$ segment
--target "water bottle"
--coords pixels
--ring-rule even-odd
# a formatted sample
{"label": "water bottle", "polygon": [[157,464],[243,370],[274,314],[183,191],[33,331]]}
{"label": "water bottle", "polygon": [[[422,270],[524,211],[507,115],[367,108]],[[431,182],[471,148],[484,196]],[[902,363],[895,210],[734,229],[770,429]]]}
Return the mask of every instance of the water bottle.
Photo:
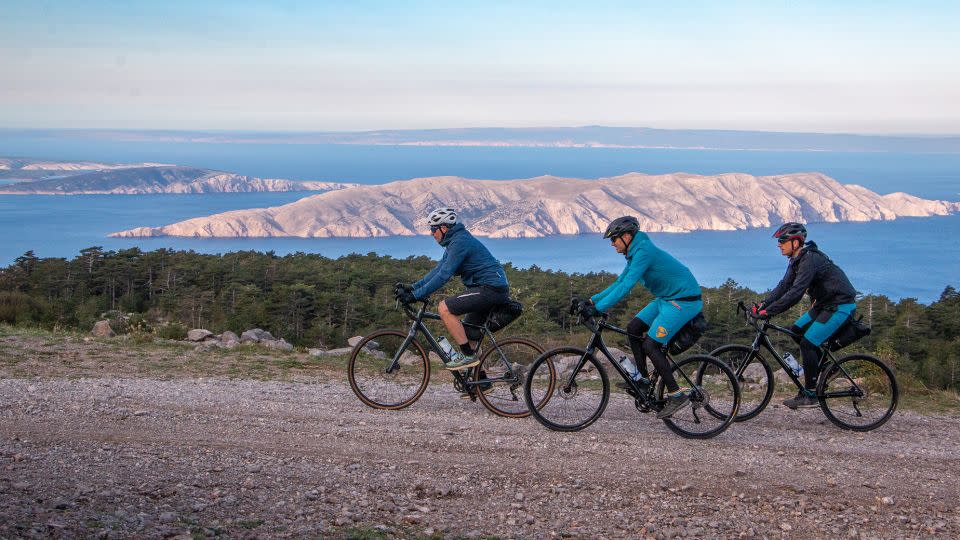
{"label": "water bottle", "polygon": [[638,378],[639,374],[638,370],[632,361],[625,355],[620,357],[619,362],[620,366],[626,371],[631,378],[635,380]]}
{"label": "water bottle", "polygon": [[446,336],[441,336],[437,341],[440,348],[444,353],[446,355],[447,359],[451,358],[454,349],[452,345],[445,337]]}
{"label": "water bottle", "polygon": [[787,364],[790,368],[792,372],[795,376],[800,377],[803,373],[803,368],[798,362],[792,355],[792,354],[788,352],[784,354],[783,359]]}

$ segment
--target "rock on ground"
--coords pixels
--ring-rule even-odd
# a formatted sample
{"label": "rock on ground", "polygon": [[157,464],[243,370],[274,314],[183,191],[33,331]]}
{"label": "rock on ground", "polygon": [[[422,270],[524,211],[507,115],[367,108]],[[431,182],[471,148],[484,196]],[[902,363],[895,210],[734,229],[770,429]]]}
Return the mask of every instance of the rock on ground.
{"label": "rock on ground", "polygon": [[201,342],[206,340],[214,338],[214,334],[212,332],[205,329],[193,329],[187,332],[186,341],[197,342]]}
{"label": "rock on ground", "polygon": [[108,320],[101,320],[97,321],[91,331],[91,334],[96,337],[113,337],[116,335],[110,324]]}

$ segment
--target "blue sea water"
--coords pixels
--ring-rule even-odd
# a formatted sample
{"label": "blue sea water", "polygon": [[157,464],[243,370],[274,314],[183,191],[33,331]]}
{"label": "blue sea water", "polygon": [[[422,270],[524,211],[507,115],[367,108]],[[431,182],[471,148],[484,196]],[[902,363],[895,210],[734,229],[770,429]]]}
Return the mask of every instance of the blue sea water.
{"label": "blue sea water", "polygon": [[856,183],[883,194],[904,190],[921,197],[960,200],[960,154],[929,154],[684,150],[662,149],[451,147],[155,142],[30,137],[0,130],[0,156],[119,162],[160,162],[216,169],[262,177],[355,182],[373,184],[417,177],[451,175],[485,179],[511,179],[547,175],[587,178],[611,176],[632,172],[656,174],[679,172],[710,174],[737,172],[761,175],[816,171],[825,173],[844,183]]}
{"label": "blue sea water", "polygon": [[[608,176],[633,171],[656,173],[682,171],[705,174],[735,171],[762,174],[818,170],[845,182],[855,182],[879,192],[906,191],[920,196],[960,200],[960,156],[944,154],[887,154],[554,148],[481,148],[117,142],[74,139],[38,140],[11,138],[0,132],[0,156],[28,156],[48,159],[167,162],[220,169],[266,177],[339,180],[374,183],[409,177],[449,174],[478,178],[507,179],[547,174],[582,177]],[[272,251],[281,254],[303,251],[331,256],[372,252],[399,257],[424,254],[438,259],[442,252],[429,236],[362,239],[207,239],[179,238],[109,239],[106,234],[139,226],[154,226],[230,210],[282,205],[303,198],[303,193],[112,196],[0,196],[0,266],[31,249],[39,256],[74,257],[81,248],[99,245],[111,250],[134,246],[149,250],[163,247],[217,253],[238,250]],[[960,286],[960,215],[930,218],[910,218],[887,222],[810,225],[811,236],[847,273],[861,292],[885,294],[894,298],[913,297],[925,302],[935,300],[946,285]],[[765,229],[747,231],[652,235],[655,241],[690,266],[702,284],[715,286],[730,278],[754,289],[767,289],[780,278],[786,265]],[[534,239],[490,239],[485,241],[496,256],[521,268],[530,266],[575,272],[620,271],[624,260],[595,234]]]}

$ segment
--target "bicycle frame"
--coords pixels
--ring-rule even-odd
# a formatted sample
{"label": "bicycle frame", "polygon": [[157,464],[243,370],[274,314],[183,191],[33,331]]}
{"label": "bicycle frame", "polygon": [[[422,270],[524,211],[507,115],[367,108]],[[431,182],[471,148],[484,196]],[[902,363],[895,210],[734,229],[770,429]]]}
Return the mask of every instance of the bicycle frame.
{"label": "bicycle frame", "polygon": [[[440,346],[437,338],[431,333],[423,320],[442,320],[439,314],[426,311],[429,299],[420,300],[420,308],[414,312],[407,303],[402,305],[404,311],[408,317],[413,320],[406,338],[385,371],[389,375],[400,367],[400,357],[405,350],[416,338],[418,334],[423,334],[429,348],[442,359],[449,359]],[[485,325],[478,325],[463,321],[463,326],[479,329],[482,333],[477,345],[487,339],[498,352],[501,360],[506,356],[498,345],[494,336]],[[451,372],[455,380],[465,388],[495,382],[503,382],[506,378],[468,380],[460,370]],[[508,365],[508,371],[505,375],[513,375],[512,367]]]}
{"label": "bicycle frame", "polygon": [[[754,320],[749,316],[749,312],[742,300],[738,305],[738,310],[743,310],[747,315],[748,323],[758,331],[751,345],[753,353],[759,352],[761,347],[769,352],[799,390],[806,392],[805,385],[799,379],[774,346],[768,333],[769,329],[782,333],[796,340],[802,337],[789,329],[772,323],[767,320]],[[814,393],[813,396],[820,398],[849,397],[862,397],[863,391],[850,374],[846,372],[842,365],[839,365],[840,370],[854,386],[855,390],[840,392],[834,392],[822,395]],[[818,371],[821,375],[831,363],[836,363],[836,359],[830,350],[820,345],[820,359],[818,365]],[[736,375],[739,381],[746,364],[737,368]]]}
{"label": "bicycle frame", "polygon": [[[630,333],[626,330],[610,324],[602,319],[590,319],[582,322],[593,331],[593,336],[585,350],[585,354],[576,365],[568,379],[571,383],[586,363],[587,356],[592,356],[595,351],[600,351],[632,390],[639,400],[642,400],[644,405],[653,405],[652,397],[656,379],[659,374],[655,372],[651,378],[650,386],[645,390],[638,384],[613,356],[603,341],[602,334],[603,330],[609,330],[628,337],[643,339],[645,336],[638,336]],[[678,370],[692,389],[697,387],[682,370]],[[669,354],[665,354],[671,365],[671,369],[676,367],[676,363]],[[569,391],[569,381],[565,388]]]}

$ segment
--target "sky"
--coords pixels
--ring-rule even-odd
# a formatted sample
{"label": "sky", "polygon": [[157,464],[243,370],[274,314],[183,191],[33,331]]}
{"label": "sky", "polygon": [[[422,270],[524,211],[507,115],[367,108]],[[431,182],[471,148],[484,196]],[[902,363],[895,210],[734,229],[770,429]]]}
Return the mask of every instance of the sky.
{"label": "sky", "polygon": [[960,134],[960,39],[955,27],[960,17],[960,1],[622,1],[337,1],[86,1],[0,0],[0,128],[83,128],[314,131],[471,127],[515,127],[592,125],[819,132]]}

